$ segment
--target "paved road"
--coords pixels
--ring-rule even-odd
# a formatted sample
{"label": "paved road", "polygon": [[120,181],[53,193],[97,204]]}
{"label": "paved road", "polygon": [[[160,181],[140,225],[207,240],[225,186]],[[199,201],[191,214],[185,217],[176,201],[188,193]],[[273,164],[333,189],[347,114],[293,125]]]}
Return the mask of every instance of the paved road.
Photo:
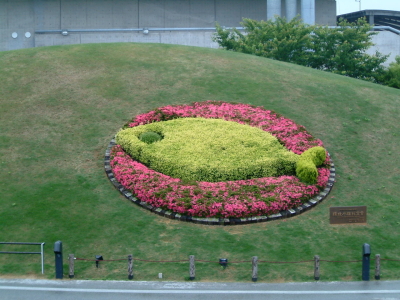
{"label": "paved road", "polygon": [[276,284],[254,283],[218,283],[176,282],[102,281],[58,280],[32,280],[20,279],[18,280],[0,280],[0,299],[13,300],[20,299],[39,300],[55,299],[59,300],[80,299],[88,300],[93,299],[101,300],[110,299],[114,300],[135,299],[160,299],[164,300],[196,299],[219,300],[223,297],[230,300],[247,299],[290,300],[294,299],[299,300],[351,300],[400,300],[400,281],[341,282],[323,282]]}

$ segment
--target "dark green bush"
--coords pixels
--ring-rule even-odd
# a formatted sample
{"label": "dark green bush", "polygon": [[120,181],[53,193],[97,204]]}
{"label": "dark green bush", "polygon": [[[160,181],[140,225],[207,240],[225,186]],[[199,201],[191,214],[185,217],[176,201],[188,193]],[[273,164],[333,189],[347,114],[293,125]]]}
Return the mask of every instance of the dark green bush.
{"label": "dark green bush", "polygon": [[381,81],[385,85],[395,88],[400,89],[400,56],[396,56],[396,61],[391,63],[386,71],[386,72]]}
{"label": "dark green bush", "polygon": [[145,132],[139,135],[139,139],[143,142],[147,144],[151,144],[158,141],[162,140],[163,138],[160,134],[155,132],[149,131],[150,132]]}

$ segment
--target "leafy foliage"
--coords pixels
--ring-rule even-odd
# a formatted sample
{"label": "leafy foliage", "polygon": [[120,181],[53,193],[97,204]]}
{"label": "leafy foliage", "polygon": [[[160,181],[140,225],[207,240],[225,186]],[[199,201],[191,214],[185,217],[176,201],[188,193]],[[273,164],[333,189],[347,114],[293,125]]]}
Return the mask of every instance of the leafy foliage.
{"label": "leafy foliage", "polygon": [[158,141],[162,140],[163,137],[158,133],[151,131],[147,131],[149,132],[145,132],[139,135],[139,139],[143,142],[147,144],[151,144]]}
{"label": "leafy foliage", "polygon": [[[187,180],[193,180],[215,182],[229,180],[236,180],[294,174],[296,162],[299,156],[285,148],[273,135],[258,128],[229,121],[218,119],[192,118],[181,118],[142,125],[120,131],[116,137],[117,142],[134,158],[153,169],[172,177]],[[145,143],[141,136],[151,134],[156,125],[163,134],[165,139],[157,143]]]}
{"label": "leafy foliage", "polygon": [[378,34],[375,32],[371,32],[371,27],[367,22],[365,18],[360,18],[354,24],[342,19],[336,28],[331,28],[319,26],[315,26],[314,33],[312,36],[312,54],[308,64],[312,68],[329,71],[338,74],[360,79],[376,82],[378,77],[384,72],[384,68],[382,64],[389,57],[377,52],[373,56],[364,52],[373,45],[371,40],[373,35]]}
{"label": "leafy foliage", "polygon": [[311,160],[307,159],[299,159],[299,160],[296,165],[296,174],[299,179],[304,182],[313,184],[316,183],[318,175],[318,171],[315,165]]}
{"label": "leafy foliage", "polygon": [[299,179],[305,182],[313,184],[317,182],[318,175],[318,171],[316,167],[322,165],[326,159],[326,151],[323,147],[317,146],[318,147],[313,147],[305,151],[301,154],[299,159],[296,164],[296,174]]}
{"label": "leafy foliage", "polygon": [[400,56],[396,56],[395,62],[392,62],[383,77],[382,83],[386,85],[392,87],[400,89]]}
{"label": "leafy foliage", "polygon": [[132,157],[139,157],[142,151],[147,145],[153,143],[147,143],[154,137],[148,137],[153,133],[163,138],[163,134],[162,127],[157,123],[152,124],[148,124],[145,128],[144,126],[136,127],[133,129],[129,129],[121,130],[117,133],[116,138],[117,143],[124,144],[124,148],[129,152]]}
{"label": "leafy foliage", "polygon": [[323,147],[317,146],[318,147],[314,147],[310,148],[302,153],[301,155],[301,159],[308,159],[312,161],[316,166],[319,166],[323,164],[326,159],[326,151]]}
{"label": "leafy foliage", "polygon": [[214,39],[219,45],[225,49],[274,59],[287,62],[291,62],[302,65],[306,64],[309,55],[308,51],[311,47],[311,34],[313,30],[313,26],[302,23],[300,19],[295,18],[288,22],[283,18],[278,17],[274,20],[260,21],[249,19],[244,19],[242,23],[246,33],[244,34],[235,28],[231,30],[224,29],[218,23],[216,26],[216,32]]}
{"label": "leafy foliage", "polygon": [[288,21],[284,18],[277,17],[275,20],[261,21],[246,19],[241,23],[245,29],[245,34],[236,29],[228,30],[217,24],[214,39],[223,49],[245,53],[297,64],[356,78],[377,82],[379,77],[385,72],[382,63],[388,58],[377,51],[373,56],[364,52],[373,44],[371,39],[376,33],[370,31],[371,27],[364,18],[359,20],[355,23],[350,23],[342,19],[336,28],[331,28],[324,26],[304,24],[298,17]]}

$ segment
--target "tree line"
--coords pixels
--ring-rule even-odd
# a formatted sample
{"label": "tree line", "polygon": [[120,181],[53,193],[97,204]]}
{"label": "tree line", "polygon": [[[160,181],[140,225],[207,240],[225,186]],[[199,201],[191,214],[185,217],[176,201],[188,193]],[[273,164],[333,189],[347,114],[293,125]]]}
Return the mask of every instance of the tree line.
{"label": "tree line", "polygon": [[396,58],[396,62],[390,64],[388,69],[383,64],[387,59],[389,55],[383,55],[377,51],[372,55],[365,52],[373,45],[372,38],[378,32],[373,32],[371,27],[364,17],[354,22],[349,22],[343,19],[340,20],[337,27],[332,28],[325,26],[304,24],[298,16],[288,22],[285,18],[277,17],[275,19],[266,21],[259,21],[245,18],[241,24],[244,28],[244,33],[237,29],[226,29],[217,24],[213,40],[225,49],[264,57],[292,63],[359,79],[387,85],[393,87],[400,88],[400,56]]}

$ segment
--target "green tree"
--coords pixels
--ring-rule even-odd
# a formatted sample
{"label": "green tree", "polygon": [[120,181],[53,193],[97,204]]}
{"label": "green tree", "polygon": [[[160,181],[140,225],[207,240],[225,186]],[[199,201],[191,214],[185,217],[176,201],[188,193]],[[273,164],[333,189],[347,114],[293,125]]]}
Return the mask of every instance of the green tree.
{"label": "green tree", "polygon": [[261,56],[287,62],[291,62],[304,65],[307,62],[308,52],[311,46],[311,33],[314,27],[303,23],[300,19],[295,18],[288,22],[283,18],[276,18],[275,21],[270,20],[266,21],[258,21],[250,19],[243,19],[242,25],[245,29],[245,35],[235,28],[231,30],[222,28],[218,23],[216,26],[216,33],[213,40],[217,42],[224,49]]}
{"label": "green tree", "polygon": [[316,26],[312,36],[312,50],[313,54],[308,62],[310,67],[356,78],[373,81],[377,82],[379,77],[384,73],[384,68],[382,64],[389,57],[377,52],[373,55],[366,54],[366,50],[372,46],[372,36],[376,34],[364,18],[359,18],[356,23],[350,23],[342,19],[336,28],[330,28],[323,26]]}
{"label": "green tree", "polygon": [[395,61],[395,62],[390,63],[389,67],[384,75],[383,84],[388,85],[388,86],[400,89],[400,56],[396,56]]}
{"label": "green tree", "polygon": [[284,18],[277,17],[275,20],[261,21],[246,19],[241,23],[244,28],[245,34],[235,28],[231,30],[225,29],[217,24],[214,39],[223,49],[241,52],[298,64],[351,77],[378,82],[384,71],[382,63],[388,58],[378,52],[374,55],[367,54],[366,50],[373,45],[371,39],[375,33],[371,31],[371,27],[364,19],[360,19],[355,23],[350,23],[342,19],[336,28],[330,28],[326,26],[310,25],[304,24],[298,17],[288,21]]}

